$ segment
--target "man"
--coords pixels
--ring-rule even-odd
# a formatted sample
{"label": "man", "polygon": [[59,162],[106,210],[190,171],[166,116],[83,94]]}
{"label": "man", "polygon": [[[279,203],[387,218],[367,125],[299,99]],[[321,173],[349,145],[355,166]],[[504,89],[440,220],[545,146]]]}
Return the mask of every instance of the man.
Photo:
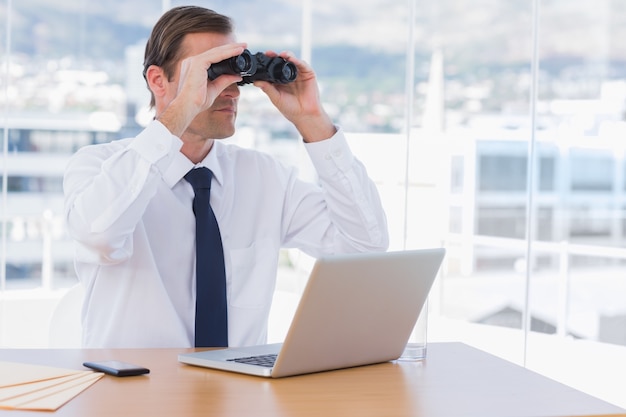
{"label": "man", "polygon": [[210,184],[210,203],[218,223],[221,240],[227,311],[227,344],[233,346],[265,343],[268,317],[281,247],[296,247],[315,257],[325,254],[386,250],[388,242],[385,216],[374,184],[369,180],[363,165],[352,156],[342,132],[334,126],[320,103],[315,74],[307,64],[284,51],[280,56],[297,66],[297,80],[288,84],[254,83],[298,130],[319,176],[319,185],[298,180],[295,170],[285,168],[267,155],[218,141],[234,134],[241,75],[222,75],[210,81],[206,72],[211,65],[241,54],[247,45],[235,42],[230,19],[211,10],[188,5],[167,11],[155,26],[146,47],[144,71],[156,117],[137,137],[82,148],[70,159],[64,178],[67,229],[76,243],[75,267],[86,294],[83,309],[83,344],[87,347],[187,347],[196,345],[196,260],[209,259],[215,252],[196,254],[196,221],[192,207],[195,192],[185,175],[196,167],[208,167],[213,174]]}

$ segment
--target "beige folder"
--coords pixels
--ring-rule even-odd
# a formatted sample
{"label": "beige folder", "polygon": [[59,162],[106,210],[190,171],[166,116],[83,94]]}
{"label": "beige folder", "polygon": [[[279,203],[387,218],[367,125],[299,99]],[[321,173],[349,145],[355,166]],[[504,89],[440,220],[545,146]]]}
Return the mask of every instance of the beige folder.
{"label": "beige folder", "polygon": [[16,409],[50,411],[56,410],[101,378],[103,374],[98,372],[67,369],[20,363],[0,361],[0,409]]}

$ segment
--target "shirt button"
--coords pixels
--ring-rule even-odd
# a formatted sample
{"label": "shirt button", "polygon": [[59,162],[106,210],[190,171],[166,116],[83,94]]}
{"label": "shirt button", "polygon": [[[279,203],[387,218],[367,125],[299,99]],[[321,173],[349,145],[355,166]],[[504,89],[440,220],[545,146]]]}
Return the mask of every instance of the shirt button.
{"label": "shirt button", "polygon": [[329,154],[326,154],[325,157],[326,160],[331,160],[332,158],[333,157]]}
{"label": "shirt button", "polygon": [[156,148],[159,151],[163,151],[165,148],[166,147],[162,144],[158,144],[157,143]]}
{"label": "shirt button", "polygon": [[341,150],[338,150],[334,152],[333,155],[336,158],[338,158],[342,157],[343,154]]}

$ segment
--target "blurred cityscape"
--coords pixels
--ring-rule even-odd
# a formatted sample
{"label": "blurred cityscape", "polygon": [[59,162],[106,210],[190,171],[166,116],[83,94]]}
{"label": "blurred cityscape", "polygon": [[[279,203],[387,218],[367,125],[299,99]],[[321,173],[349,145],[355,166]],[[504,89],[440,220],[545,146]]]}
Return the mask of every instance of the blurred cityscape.
{"label": "blurred cityscape", "polygon": [[[326,109],[349,134],[355,153],[362,159],[379,187],[389,217],[393,248],[445,245],[449,250],[443,278],[435,291],[440,296],[432,303],[444,316],[482,323],[521,328],[526,270],[532,270],[532,330],[626,345],[626,279],[626,140],[626,49],[617,41],[626,27],[626,11],[614,0],[601,0],[590,14],[581,0],[546,8],[540,60],[535,118],[531,117],[531,7],[515,2],[495,2],[481,14],[468,14],[462,1],[444,0],[421,11],[417,27],[414,74],[407,92],[406,4],[389,7],[389,2],[375,1],[363,8],[356,2],[342,0],[328,10],[321,4],[313,5],[314,28],[311,61],[317,72]],[[75,6],[39,0],[17,4],[12,12],[15,35],[10,56],[0,49],[5,70],[2,79],[6,157],[0,161],[8,192],[2,215],[6,226],[6,289],[68,287],[75,282],[72,261],[73,250],[63,228],[62,174],[69,156],[82,146],[132,136],[150,120],[149,97],[141,73],[145,40],[161,9],[147,0]],[[300,49],[301,1],[231,2],[215,1],[209,6],[235,17],[240,39],[249,41],[251,49]],[[259,90],[242,86],[237,134],[229,141],[271,153],[288,163],[302,165],[298,135]],[[606,24],[591,26],[588,32],[580,33],[581,24],[601,18]],[[527,259],[526,239],[529,231],[534,244],[531,259]],[[576,18],[575,26],[558,18],[564,15]],[[0,8],[0,21],[7,20],[6,8]]]}

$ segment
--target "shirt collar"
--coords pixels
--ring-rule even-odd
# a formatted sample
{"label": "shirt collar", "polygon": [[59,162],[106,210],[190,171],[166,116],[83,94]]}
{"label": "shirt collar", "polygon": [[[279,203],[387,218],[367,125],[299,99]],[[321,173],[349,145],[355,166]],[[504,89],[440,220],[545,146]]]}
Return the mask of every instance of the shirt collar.
{"label": "shirt collar", "polygon": [[179,182],[184,176],[187,172],[193,168],[193,163],[180,152],[176,152],[173,156],[172,161],[166,171],[162,172],[162,176],[166,184],[171,188]]}
{"label": "shirt collar", "polygon": [[213,177],[221,187],[223,183],[223,172],[221,166],[219,162],[220,158],[219,158],[224,149],[222,143],[218,140],[214,140],[211,150],[208,154],[196,167],[200,167],[201,166],[209,168],[213,173]]}
{"label": "shirt collar", "polygon": [[224,150],[223,145],[219,141],[215,140],[211,150],[205,158],[199,163],[195,165],[185,156],[182,153],[178,152],[173,156],[173,160],[166,172],[162,174],[163,178],[170,188],[183,179],[188,172],[195,167],[208,167],[213,173],[213,177],[221,187],[223,180],[223,172],[219,160],[219,156]]}

